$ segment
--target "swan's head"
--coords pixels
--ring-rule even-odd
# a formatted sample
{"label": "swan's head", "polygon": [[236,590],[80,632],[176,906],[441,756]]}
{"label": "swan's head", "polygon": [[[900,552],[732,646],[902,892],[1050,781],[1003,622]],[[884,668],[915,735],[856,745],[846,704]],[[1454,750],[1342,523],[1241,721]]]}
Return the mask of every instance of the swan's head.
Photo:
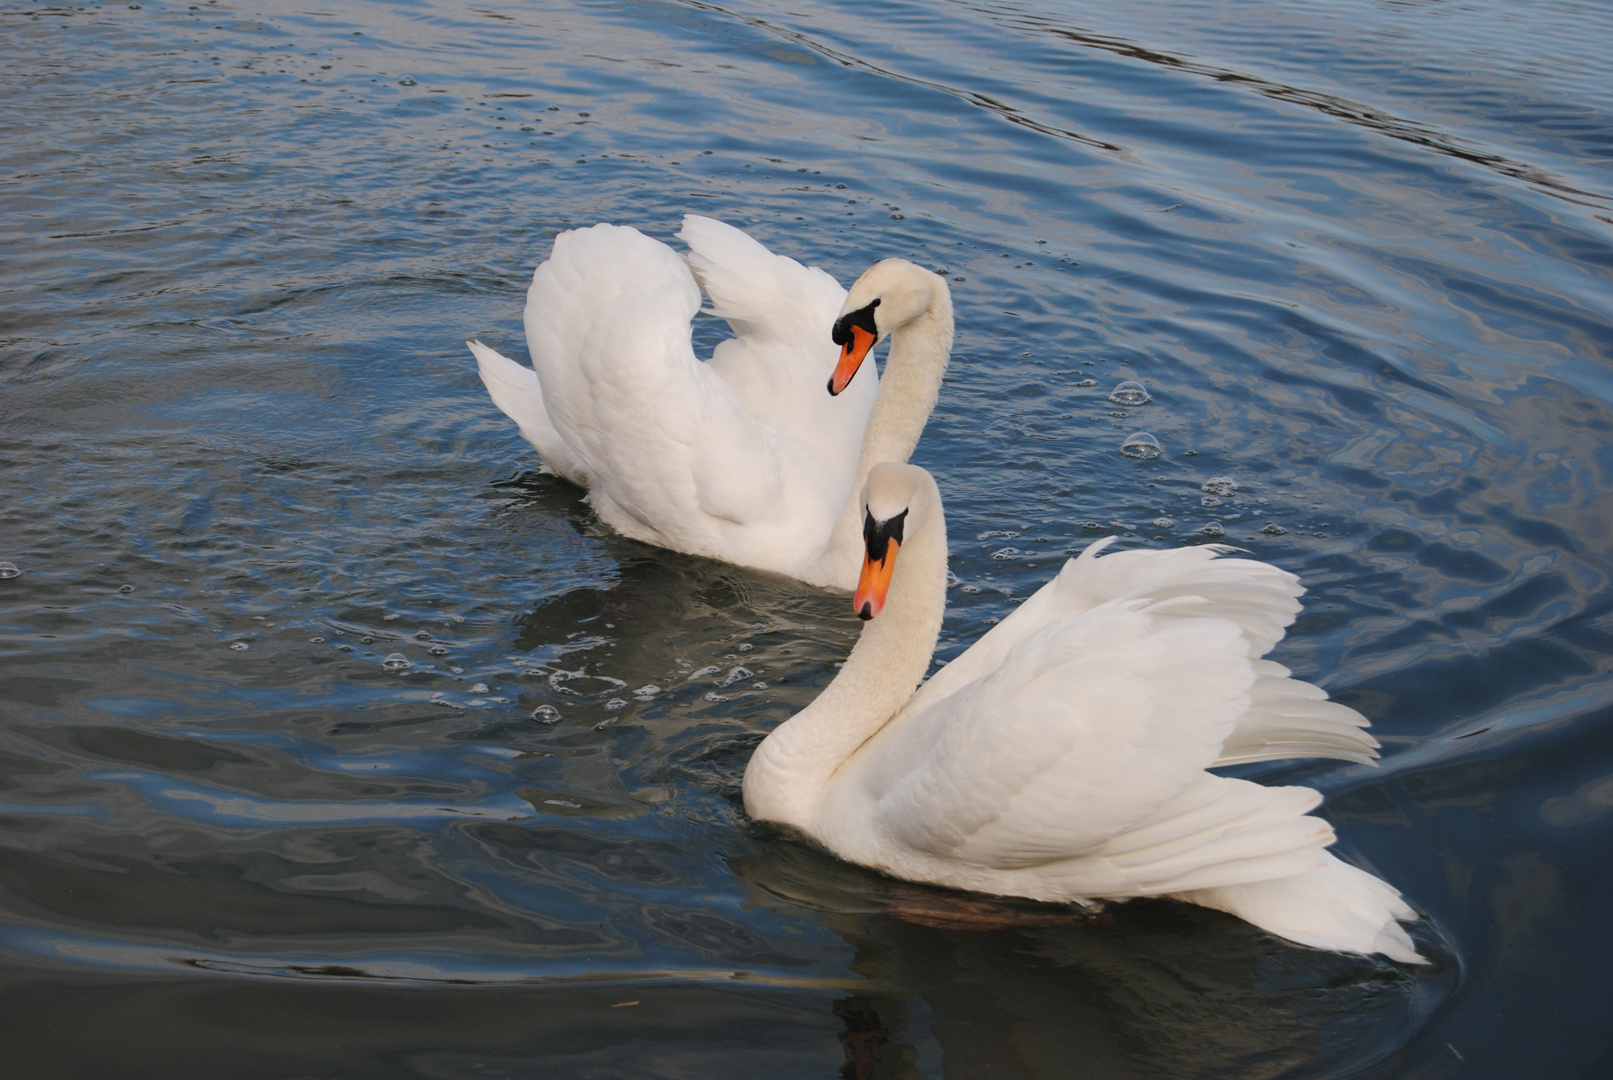
{"label": "swan's head", "polygon": [[946,289],[943,279],[906,260],[893,258],[880,261],[863,273],[853,285],[831,331],[832,341],[842,347],[841,357],[828,385],[829,394],[837,395],[845,389],[874,345],[930,309],[934,303],[937,288]]}
{"label": "swan's head", "polygon": [[853,601],[854,609],[861,619],[868,620],[878,615],[885,605],[898,553],[905,539],[913,536],[924,523],[937,496],[934,481],[923,468],[906,464],[880,463],[870,471],[862,495],[865,559]]}

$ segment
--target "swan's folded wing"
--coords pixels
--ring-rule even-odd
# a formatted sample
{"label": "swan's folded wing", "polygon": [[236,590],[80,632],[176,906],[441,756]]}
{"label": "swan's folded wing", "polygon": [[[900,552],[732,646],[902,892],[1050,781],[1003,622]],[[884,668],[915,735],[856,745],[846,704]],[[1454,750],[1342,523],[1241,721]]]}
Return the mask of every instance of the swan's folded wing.
{"label": "swan's folded wing", "polygon": [[[1277,643],[1300,609],[1301,587],[1296,576],[1263,562],[1225,556],[1231,549],[1208,545],[1167,551],[1139,550],[1097,556],[1113,539],[1095,541],[1079,557],[1066,563],[1060,574],[988,632],[964,654],[930,677],[914,703],[940,699],[997,668],[1013,648],[1051,621],[1117,601],[1144,600],[1158,603],[1154,612],[1162,617],[1229,619],[1242,629],[1252,658],[1260,656]],[[1288,670],[1270,661],[1257,660],[1251,706],[1240,718],[1215,765],[1295,758],[1324,757],[1370,764],[1377,757],[1378,742],[1365,731],[1369,721],[1354,710],[1334,702],[1317,686],[1291,678]]]}
{"label": "swan's folded wing", "polygon": [[1245,707],[1254,677],[1242,631],[1228,620],[1155,616],[1142,600],[1105,605],[1048,623],[1013,647],[997,668],[948,696],[913,702],[857,756],[867,761],[856,776],[879,826],[898,843],[940,858],[1007,870],[1091,855],[1192,786],[1212,762]]}
{"label": "swan's folded wing", "polygon": [[780,461],[770,433],[747,411],[729,387],[692,354],[690,321],[699,307],[699,290],[685,263],[668,247],[630,228],[600,225],[558,236],[551,258],[536,270],[525,310],[528,341],[549,417],[561,437],[594,476],[595,489],[674,545],[698,551],[705,522],[692,506],[715,518],[743,523],[775,512],[781,486]]}
{"label": "swan's folded wing", "polygon": [[1219,766],[1261,761],[1301,758],[1331,758],[1371,765],[1377,757],[1378,741],[1365,731],[1370,722],[1356,710],[1330,700],[1321,688],[1293,678],[1287,668],[1268,660],[1255,661],[1256,682],[1251,692],[1251,706],[1239,721],[1215,764]]}
{"label": "swan's folded wing", "polygon": [[821,467],[846,471],[854,468],[862,430],[876,394],[878,378],[873,364],[866,364],[844,393],[831,398],[825,387],[839,355],[830,333],[847,293],[828,273],[774,253],[736,227],[708,218],[687,214],[679,235],[689,246],[688,265],[711,300],[712,312],[728,322],[735,336],[716,347],[708,366],[729,384],[751,412],[779,430],[788,432],[830,457]]}
{"label": "swan's folded wing", "polygon": [[938,699],[998,668],[1013,649],[1051,621],[1068,618],[1116,601],[1159,601],[1194,597],[1196,604],[1180,608],[1181,616],[1224,618],[1236,623],[1244,632],[1251,658],[1265,654],[1280,637],[1300,609],[1302,589],[1294,575],[1268,564],[1252,560],[1222,557],[1232,549],[1211,545],[1168,550],[1136,550],[1097,556],[1115,540],[1112,536],[1092,543],[1076,558],[1066,562],[1060,573],[978,640],[969,650],[932,676],[918,693],[925,699]]}

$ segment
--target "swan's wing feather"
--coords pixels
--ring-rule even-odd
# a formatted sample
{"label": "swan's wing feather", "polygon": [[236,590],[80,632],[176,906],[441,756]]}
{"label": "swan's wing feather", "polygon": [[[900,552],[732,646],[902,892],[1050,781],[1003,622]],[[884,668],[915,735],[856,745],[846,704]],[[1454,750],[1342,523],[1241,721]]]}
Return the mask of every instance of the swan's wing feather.
{"label": "swan's wing feather", "polygon": [[829,372],[817,373],[824,357],[832,371],[837,350],[830,339],[830,330],[847,293],[827,272],[772,252],[744,232],[715,219],[686,214],[679,235],[690,247],[688,262],[696,278],[711,299],[713,313],[727,320],[738,337],[744,340],[786,342],[793,346],[790,353],[797,365],[809,368],[809,375],[821,390]]}
{"label": "swan's wing feather", "polygon": [[[1112,602],[1147,599],[1157,615],[1227,619],[1242,629],[1251,658],[1262,656],[1280,639],[1300,609],[1301,585],[1294,575],[1264,562],[1227,556],[1232,549],[1214,544],[1166,551],[1132,550],[1097,557],[1114,539],[1095,542],[1064,566],[1060,574],[923,685],[914,703],[938,700],[999,667],[1009,652],[1052,620]],[[1240,718],[1216,765],[1291,758],[1322,757],[1368,763],[1376,758],[1377,741],[1364,731],[1369,722],[1356,711],[1327,700],[1324,690],[1292,678],[1285,667],[1259,659],[1254,666],[1257,677],[1249,710]]]}
{"label": "swan's wing feather", "polygon": [[507,358],[480,342],[471,340],[467,344],[477,361],[480,376],[494,403],[507,416],[516,423],[521,434],[538,450],[545,469],[580,486],[588,486],[589,478],[586,468],[560,436],[549,419],[537,375],[533,370]]}
{"label": "swan's wing feather", "polygon": [[689,245],[688,265],[711,300],[712,312],[728,322],[735,336],[716,347],[708,367],[724,379],[755,416],[805,442],[824,458],[819,468],[848,473],[854,468],[861,434],[878,388],[874,364],[866,364],[843,393],[831,398],[825,387],[839,355],[830,333],[847,293],[828,273],[774,253],[742,231],[714,219],[688,214],[678,235]]}
{"label": "swan's wing feather", "polygon": [[879,823],[904,845],[941,858],[1001,868],[1037,865],[1091,854],[1188,788],[1213,761],[1247,703],[1254,676],[1241,630],[1224,619],[1157,618],[1139,601],[1107,604],[1050,622],[1011,650],[997,669],[947,697],[912,703],[876,737],[862,781],[873,794]]}
{"label": "swan's wing feather", "polygon": [[1326,693],[1316,686],[1293,678],[1287,668],[1268,660],[1255,661],[1256,681],[1251,693],[1251,705],[1231,734],[1216,764],[1227,765],[1270,760],[1321,757],[1371,764],[1377,757],[1378,741],[1364,730],[1370,723],[1357,711],[1327,699]]}
{"label": "swan's wing feather", "polygon": [[685,263],[668,247],[632,229],[604,224],[559,235],[551,258],[537,269],[528,295],[526,325],[533,362],[553,427],[592,474],[596,488],[625,513],[656,529],[673,544],[696,550],[710,524],[689,513],[692,506],[715,518],[744,523],[775,512],[782,484],[781,463],[771,433],[745,409],[731,389],[692,354],[690,321],[699,307],[699,290]]}

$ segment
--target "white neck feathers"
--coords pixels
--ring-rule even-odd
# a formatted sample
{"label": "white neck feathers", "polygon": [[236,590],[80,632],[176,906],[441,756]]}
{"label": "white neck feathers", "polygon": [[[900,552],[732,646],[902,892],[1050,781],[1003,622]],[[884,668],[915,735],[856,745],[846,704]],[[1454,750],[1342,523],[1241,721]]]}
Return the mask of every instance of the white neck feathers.
{"label": "white neck feathers", "polygon": [[857,643],[831,684],[806,708],[775,730],[756,750],[745,772],[744,787],[745,808],[751,817],[807,829],[826,786],[840,765],[897,713],[910,698],[929,665],[945,610],[947,537],[939,493],[926,475],[932,489],[930,511],[899,549],[883,612],[864,626]]}
{"label": "white neck feathers", "polygon": [[871,468],[882,462],[906,463],[915,448],[937,400],[950,355],[954,333],[953,309],[946,281],[937,277],[930,308],[893,331],[877,397],[867,421],[853,483],[820,564],[822,582],[844,582],[847,573],[859,565],[862,519],[860,497]]}

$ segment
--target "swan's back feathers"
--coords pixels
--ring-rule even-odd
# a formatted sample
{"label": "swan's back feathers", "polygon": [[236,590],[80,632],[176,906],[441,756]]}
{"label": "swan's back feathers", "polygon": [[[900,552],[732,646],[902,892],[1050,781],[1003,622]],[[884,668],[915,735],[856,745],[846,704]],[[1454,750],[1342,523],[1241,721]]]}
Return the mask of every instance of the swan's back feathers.
{"label": "swan's back feathers", "polygon": [[690,519],[689,505],[725,521],[745,522],[775,514],[783,479],[775,441],[723,380],[694,358],[689,325],[700,304],[700,290],[684,262],[672,250],[632,229],[604,224],[559,235],[550,259],[537,269],[528,295],[526,325],[533,362],[552,425],[594,477],[593,498],[603,517],[611,505],[634,519],[608,522],[626,534],[697,552],[712,545],[703,521]]}
{"label": "swan's back feathers", "polygon": [[[1120,602],[1059,620],[1014,650],[997,670],[947,697],[921,704],[917,698],[869,743],[871,765],[861,780],[874,799],[874,815],[902,844],[934,856],[1002,869],[1044,864],[1094,853],[1192,786],[1217,756],[1245,705],[1254,677],[1239,628],[1223,620],[1158,618],[1137,602]],[[1082,792],[1083,815],[1073,817],[1066,810],[1070,791]]]}

